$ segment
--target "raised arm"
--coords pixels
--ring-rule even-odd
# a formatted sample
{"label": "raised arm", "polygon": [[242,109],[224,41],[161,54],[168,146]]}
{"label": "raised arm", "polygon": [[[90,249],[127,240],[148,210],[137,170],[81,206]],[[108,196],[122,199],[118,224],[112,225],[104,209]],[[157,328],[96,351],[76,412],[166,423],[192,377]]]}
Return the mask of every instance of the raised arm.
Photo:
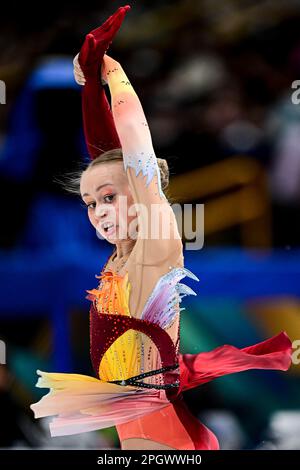
{"label": "raised arm", "polygon": [[[134,197],[136,202],[151,203],[157,203],[168,202],[162,190],[161,186],[159,169],[156,156],[153,147],[152,140],[148,124],[140,101],[121,65],[108,55],[104,55],[102,69],[102,79],[108,84],[111,96],[111,104],[114,121],[121,144],[123,155],[124,165]],[[134,174],[129,170],[134,169]]]}
{"label": "raised arm", "polygon": [[[111,104],[114,128],[118,136],[119,144],[109,148],[122,147],[124,165],[134,202],[141,204],[147,209],[147,220],[144,225],[144,217],[139,216],[139,239],[144,239],[146,249],[136,250],[142,257],[140,263],[146,265],[171,264],[182,252],[182,242],[179,234],[175,215],[161,188],[160,173],[147,121],[140,101],[121,65],[105,53],[99,65],[100,69],[99,74],[95,76],[93,71],[92,78],[85,76],[85,72],[81,69],[78,61],[74,63],[76,81],[86,87],[90,79],[95,93],[98,94],[97,87],[102,89],[102,83],[108,84],[111,97]],[[91,129],[100,129],[104,118],[102,114],[103,108],[97,108],[99,101],[90,103],[95,111],[89,115],[91,128],[86,121],[86,133],[91,135]],[[152,210],[158,210],[152,219],[153,214]],[[97,65],[93,61],[94,71]],[[107,113],[105,119],[111,118]],[[90,72],[89,66],[85,69]],[[166,268],[162,266],[162,272]],[[94,147],[90,147],[92,152]]]}
{"label": "raised arm", "polygon": [[[101,87],[103,82],[108,85],[111,97],[111,107],[114,124],[120,143],[117,147],[122,147],[124,165],[130,189],[135,203],[139,203],[147,209],[148,220],[144,225],[144,218],[138,215],[138,239],[132,254],[132,262],[128,264],[130,282],[135,286],[130,295],[130,311],[141,314],[145,303],[160,277],[166,274],[172,266],[183,266],[183,247],[174,212],[163,192],[161,187],[160,174],[148,124],[140,101],[120,64],[106,54],[102,57],[97,57],[100,70],[97,80],[93,81],[94,85]],[[79,64],[75,65],[75,80],[86,87],[88,80]],[[103,118],[101,109],[95,109],[95,114],[91,115],[92,126],[100,126]],[[159,210],[159,216],[152,219],[152,209],[154,207]],[[154,227],[154,237],[151,235]],[[90,132],[87,127],[86,132]]]}
{"label": "raised arm", "polygon": [[79,74],[83,73],[82,80],[85,84],[82,91],[82,104],[83,124],[86,144],[91,159],[94,159],[104,152],[121,146],[115,126],[110,106],[107,99],[104,88],[101,83],[101,64],[104,55],[120,27],[125,16],[130,7],[128,6],[121,7],[100,26],[86,35],[85,40],[79,54],[74,58],[74,68]]}
{"label": "raised arm", "polygon": [[121,144],[125,169],[128,179],[130,188],[135,202],[140,204],[147,210],[147,220],[145,224],[143,216],[139,218],[139,233],[139,238],[145,237],[144,244],[145,250],[140,250],[143,258],[140,262],[147,265],[157,265],[170,261],[171,265],[182,253],[182,242],[179,234],[175,215],[161,187],[160,172],[153,147],[151,135],[141,103],[121,65],[109,56],[105,55],[103,60],[102,71],[102,78],[108,85],[110,90],[112,111],[115,124]]}
{"label": "raised arm", "polygon": [[86,145],[90,158],[94,159],[103,153],[113,148],[117,148],[121,146],[115,127],[113,118],[109,104],[103,87],[99,81],[98,75],[91,75],[86,79],[86,83],[82,91],[82,107],[83,125]]}

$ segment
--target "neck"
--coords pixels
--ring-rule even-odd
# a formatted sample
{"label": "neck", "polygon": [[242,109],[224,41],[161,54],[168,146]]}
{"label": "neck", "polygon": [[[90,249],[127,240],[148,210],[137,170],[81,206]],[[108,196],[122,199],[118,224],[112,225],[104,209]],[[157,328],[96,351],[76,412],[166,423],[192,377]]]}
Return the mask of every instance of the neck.
{"label": "neck", "polygon": [[116,251],[117,251],[115,256],[114,259],[120,259],[122,258],[131,252],[135,244],[136,240],[132,239],[126,239],[128,240],[124,240],[117,242],[116,243]]}

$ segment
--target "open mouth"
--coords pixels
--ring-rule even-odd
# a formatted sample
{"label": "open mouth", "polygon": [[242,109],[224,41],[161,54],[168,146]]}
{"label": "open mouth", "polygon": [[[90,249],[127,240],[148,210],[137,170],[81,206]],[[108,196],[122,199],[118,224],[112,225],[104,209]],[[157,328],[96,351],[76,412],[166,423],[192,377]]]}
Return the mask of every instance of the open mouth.
{"label": "open mouth", "polygon": [[103,227],[105,232],[108,232],[113,226],[114,228],[114,224],[110,223],[111,224],[108,224]]}
{"label": "open mouth", "polygon": [[116,227],[114,223],[110,222],[107,222],[102,225],[102,228],[106,235],[110,235],[115,232]]}

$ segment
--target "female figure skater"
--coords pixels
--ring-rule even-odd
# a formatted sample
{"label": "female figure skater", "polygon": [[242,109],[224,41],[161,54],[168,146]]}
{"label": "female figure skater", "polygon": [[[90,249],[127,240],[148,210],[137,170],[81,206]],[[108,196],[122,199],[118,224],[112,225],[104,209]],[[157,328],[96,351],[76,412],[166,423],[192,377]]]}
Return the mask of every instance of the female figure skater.
{"label": "female figure skater", "polygon": [[[196,276],[184,267],[182,243],[179,235],[175,216],[164,194],[167,167],[165,162],[156,158],[149,129],[141,104],[120,63],[105,54],[130,6],[120,8],[99,28],[87,35],[80,52],[74,59],[75,80],[82,85],[82,99],[85,136],[91,160],[80,179],[80,194],[88,209],[88,215],[92,225],[116,248],[102,270],[98,287],[87,291],[90,302],[90,353],[96,377],[74,374],[37,371],[40,376],[36,386],[50,388],[50,392],[39,401],[31,406],[36,418],[57,415],[50,424],[51,436],[80,433],[116,425],[122,449],[219,449],[217,437],[189,412],[184,402],[182,392],[223,375],[250,369],[270,369],[287,370],[291,362],[291,343],[285,332],[257,344],[240,349],[230,345],[224,345],[208,352],[180,355],[179,348],[180,303],[184,295],[196,293],[179,281],[186,275],[198,281]],[[111,97],[111,109],[106,98],[104,85],[108,85]],[[151,212],[154,207],[159,208],[159,217],[153,222]],[[121,202],[127,200],[128,213],[124,213]],[[156,229],[156,236],[151,238],[152,229]],[[136,210],[135,204],[140,204],[141,210]],[[163,235],[168,228],[169,238]]]}

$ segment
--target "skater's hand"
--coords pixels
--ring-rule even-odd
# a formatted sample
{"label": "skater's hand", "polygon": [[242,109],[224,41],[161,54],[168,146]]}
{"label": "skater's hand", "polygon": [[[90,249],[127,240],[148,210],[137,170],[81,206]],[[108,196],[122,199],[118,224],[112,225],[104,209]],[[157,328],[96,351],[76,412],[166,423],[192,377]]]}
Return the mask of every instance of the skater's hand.
{"label": "skater's hand", "polygon": [[74,65],[73,72],[76,83],[80,85],[84,85],[86,81],[85,77],[78,61],[79,53],[74,57],[73,62],[73,67]]}
{"label": "skater's hand", "polygon": [[[101,70],[101,81],[103,85],[107,85],[107,71],[111,68],[121,64],[118,63],[118,62],[111,57],[106,54],[105,54],[103,58]],[[83,72],[78,60],[79,54],[79,53],[74,57],[73,62],[73,67],[74,65],[73,71],[75,80],[78,84],[83,86],[86,82],[86,79]]]}
{"label": "skater's hand", "polygon": [[[84,43],[80,51],[79,55],[76,56],[82,70],[87,78],[87,74],[91,73],[95,73],[96,67],[101,65],[104,55],[108,49],[113,39],[120,27],[126,14],[130,9],[129,5],[118,8],[118,10],[112,15],[99,27],[93,30],[88,34],[86,35]],[[79,69],[77,69],[78,73],[78,78],[80,78],[80,84],[82,84],[83,78],[81,77],[81,73]]]}

